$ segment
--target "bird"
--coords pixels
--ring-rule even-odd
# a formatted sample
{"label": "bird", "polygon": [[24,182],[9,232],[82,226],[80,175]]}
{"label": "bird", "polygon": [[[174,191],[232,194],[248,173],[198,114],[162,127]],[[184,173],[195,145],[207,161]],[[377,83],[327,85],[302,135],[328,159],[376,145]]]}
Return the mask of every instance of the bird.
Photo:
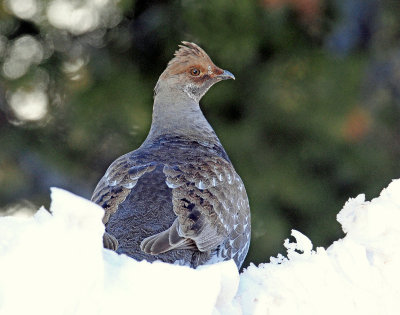
{"label": "bird", "polygon": [[251,229],[249,200],[242,180],[235,170],[227,154],[215,132],[202,113],[199,102],[212,85],[222,80],[235,79],[233,74],[216,66],[204,50],[195,43],[183,41],[159,78],[154,89],[154,98],[151,127],[147,137],[139,148],[116,159],[108,168],[93,192],[91,200],[104,208],[103,222],[105,226],[103,241],[104,247],[139,260],[153,261],[158,260],[172,264],[184,265],[195,268],[201,265],[210,264],[233,259],[239,270],[249,250]]}

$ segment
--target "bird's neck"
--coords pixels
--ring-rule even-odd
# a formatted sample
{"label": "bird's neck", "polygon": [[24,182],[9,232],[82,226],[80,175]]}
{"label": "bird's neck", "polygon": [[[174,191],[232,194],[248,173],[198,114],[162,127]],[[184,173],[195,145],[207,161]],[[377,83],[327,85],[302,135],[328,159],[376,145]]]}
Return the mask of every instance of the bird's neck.
{"label": "bird's neck", "polygon": [[148,143],[165,136],[169,137],[174,136],[187,140],[193,140],[202,141],[219,144],[219,140],[214,131],[204,116],[200,108],[198,101],[191,98],[185,92],[169,90],[155,94],[153,109],[152,122],[148,137],[146,138],[145,143]]}

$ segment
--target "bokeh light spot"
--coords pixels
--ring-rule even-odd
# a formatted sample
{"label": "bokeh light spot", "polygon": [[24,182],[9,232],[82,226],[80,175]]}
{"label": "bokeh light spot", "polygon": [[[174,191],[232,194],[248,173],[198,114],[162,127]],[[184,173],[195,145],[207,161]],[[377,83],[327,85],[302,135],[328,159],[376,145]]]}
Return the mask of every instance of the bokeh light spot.
{"label": "bokeh light spot", "polygon": [[23,121],[37,121],[43,119],[47,113],[48,109],[48,98],[46,92],[43,90],[38,88],[31,90],[27,90],[20,88],[9,96],[9,104],[15,115],[19,119]]}
{"label": "bokeh light spot", "polygon": [[6,77],[10,79],[15,79],[19,78],[25,74],[28,70],[31,64],[38,64],[42,61],[43,57],[43,49],[41,44],[34,37],[29,35],[25,35],[18,38],[12,43],[7,55],[7,56],[3,65],[3,72]]}
{"label": "bokeh light spot", "polygon": [[6,3],[7,7],[18,17],[22,19],[30,19],[34,17],[37,14],[38,10],[38,4],[36,0],[7,0]]}

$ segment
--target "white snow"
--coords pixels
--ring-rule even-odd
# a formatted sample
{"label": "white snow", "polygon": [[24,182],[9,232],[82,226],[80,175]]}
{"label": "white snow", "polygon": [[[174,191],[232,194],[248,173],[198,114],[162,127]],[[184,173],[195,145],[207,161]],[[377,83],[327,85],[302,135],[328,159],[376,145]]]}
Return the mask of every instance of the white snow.
{"label": "white snow", "polygon": [[328,248],[313,248],[312,242],[300,232],[292,230],[295,242],[285,241],[286,256],[280,255],[259,266],[251,265],[240,276],[233,261],[200,267],[196,270],[185,267],[157,262],[138,262],[128,257],[102,248],[102,235],[104,228],[101,222],[103,209],[87,200],[60,189],[52,188],[51,214],[42,207],[33,217],[0,217],[0,314],[210,314],[214,315],[257,314],[400,314],[400,180],[396,180],[381,192],[381,196],[368,203],[363,194],[348,201],[336,217],[347,235],[342,239],[337,240]]}

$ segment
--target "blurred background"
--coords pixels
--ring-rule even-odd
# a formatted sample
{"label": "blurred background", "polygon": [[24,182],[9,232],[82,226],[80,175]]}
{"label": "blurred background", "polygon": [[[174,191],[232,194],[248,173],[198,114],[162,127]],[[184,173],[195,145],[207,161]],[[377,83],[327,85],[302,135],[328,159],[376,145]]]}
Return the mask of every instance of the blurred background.
{"label": "blurred background", "polygon": [[348,198],[364,192],[368,199],[374,198],[391,180],[400,176],[400,124],[400,2],[371,0],[214,0],[210,1],[100,0],[1,0],[0,10],[0,207],[3,215],[12,214],[23,208],[37,209],[41,205],[49,206],[49,186],[58,186],[88,198],[109,164],[117,157],[138,147],[147,135],[151,120],[153,87],[181,40],[194,41],[206,50],[217,65],[234,73],[236,81],[219,83],[202,99],[202,109],[217,133],[246,186],[251,204],[253,230],[252,243],[247,262],[267,262],[270,256],[283,251],[282,244],[294,228],[308,235],[316,246],[326,246],[343,235],[335,216]]}

